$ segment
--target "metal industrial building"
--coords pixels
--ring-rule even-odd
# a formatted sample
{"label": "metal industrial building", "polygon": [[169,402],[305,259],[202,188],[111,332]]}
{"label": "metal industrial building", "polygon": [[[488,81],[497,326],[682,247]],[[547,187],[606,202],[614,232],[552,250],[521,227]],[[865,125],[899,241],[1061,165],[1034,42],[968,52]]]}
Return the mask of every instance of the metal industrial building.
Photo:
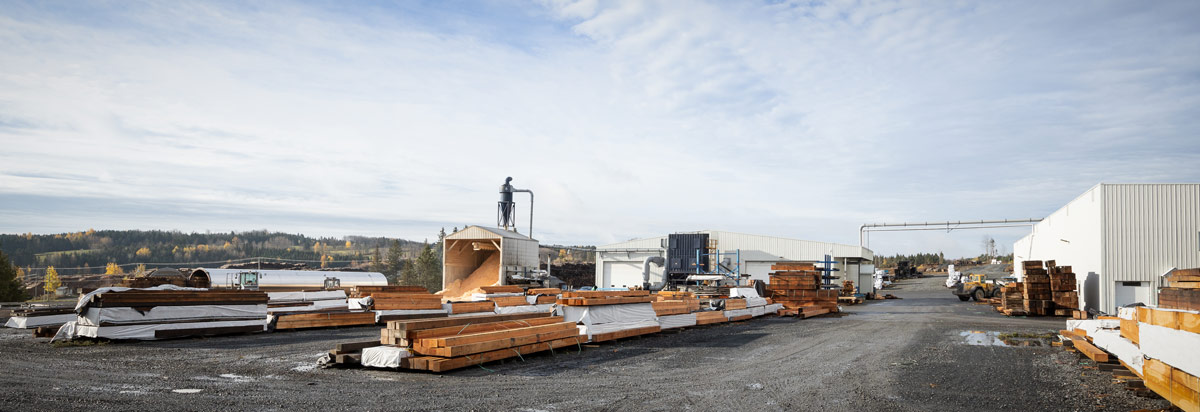
{"label": "metal industrial building", "polygon": [[1075,273],[1084,307],[1114,314],[1116,307],[1132,303],[1157,304],[1157,289],[1163,286],[1161,277],[1173,268],[1200,268],[1200,184],[1101,184],[1093,187],[1034,226],[1030,234],[1014,243],[1014,269],[1021,275],[1024,260],[1055,260],[1057,265],[1069,265]]}
{"label": "metal industrial building", "polygon": [[[869,249],[858,246],[711,230],[690,233],[707,233],[722,253],[722,261],[727,257],[735,263],[739,252],[742,263],[741,273],[751,274],[751,278],[769,282],[770,264],[781,261],[822,261],[826,255],[831,255],[839,272],[835,275],[855,281],[856,285],[871,285],[871,275],[874,271],[874,253]],[[643,265],[646,258],[658,256],[665,257],[667,235],[649,238],[637,239],[597,247],[596,258],[596,285],[600,287],[621,287],[640,286],[643,282]],[[651,281],[657,281],[662,278],[663,268],[651,265]]]}

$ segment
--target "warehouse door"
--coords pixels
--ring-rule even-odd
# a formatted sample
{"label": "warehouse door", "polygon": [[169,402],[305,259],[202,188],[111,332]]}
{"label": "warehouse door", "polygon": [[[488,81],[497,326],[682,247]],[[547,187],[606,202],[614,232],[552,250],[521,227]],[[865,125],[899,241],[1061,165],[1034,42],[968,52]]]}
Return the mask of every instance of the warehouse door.
{"label": "warehouse door", "polygon": [[601,287],[620,287],[641,286],[643,282],[641,262],[618,262],[604,262],[603,273],[603,284],[596,286]]}
{"label": "warehouse door", "polygon": [[1138,282],[1120,281],[1116,282],[1115,295],[1115,305],[1117,307],[1135,303],[1151,304],[1151,290],[1149,282]]}
{"label": "warehouse door", "polygon": [[743,274],[751,274],[751,280],[760,280],[769,283],[769,274],[771,271],[770,267],[774,262],[745,262],[741,270]]}

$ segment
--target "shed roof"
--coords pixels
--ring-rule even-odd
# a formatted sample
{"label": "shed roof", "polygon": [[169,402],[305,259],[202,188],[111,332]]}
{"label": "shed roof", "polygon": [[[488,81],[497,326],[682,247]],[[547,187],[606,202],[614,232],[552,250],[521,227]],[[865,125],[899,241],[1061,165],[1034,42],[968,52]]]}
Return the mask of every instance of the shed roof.
{"label": "shed roof", "polygon": [[492,228],[473,225],[469,225],[461,230],[446,236],[446,239],[497,239],[502,238],[524,240],[534,240],[526,235],[520,234],[516,232],[497,228]]}

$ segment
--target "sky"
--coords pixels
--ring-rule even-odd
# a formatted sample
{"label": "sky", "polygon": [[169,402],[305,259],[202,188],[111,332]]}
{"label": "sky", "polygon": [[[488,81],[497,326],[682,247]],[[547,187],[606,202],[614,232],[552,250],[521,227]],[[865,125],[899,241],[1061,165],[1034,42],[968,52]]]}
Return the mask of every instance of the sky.
{"label": "sky", "polygon": [[[515,186],[535,192],[533,235],[546,244],[602,244],[675,232],[710,229],[856,244],[862,223],[1043,218],[1097,183],[1200,182],[1200,20],[1200,1],[1059,1],[583,1],[219,2],[19,2],[0,0],[0,233],[55,233],[88,229],[150,229],[221,232],[262,229],[322,236],[371,235],[422,240],[467,224],[495,226],[498,186],[510,175]],[[869,246],[879,254],[943,251],[948,256],[976,256],[989,235],[1004,253],[1028,228],[876,233]],[[517,194],[518,226],[527,232],[529,198]]]}

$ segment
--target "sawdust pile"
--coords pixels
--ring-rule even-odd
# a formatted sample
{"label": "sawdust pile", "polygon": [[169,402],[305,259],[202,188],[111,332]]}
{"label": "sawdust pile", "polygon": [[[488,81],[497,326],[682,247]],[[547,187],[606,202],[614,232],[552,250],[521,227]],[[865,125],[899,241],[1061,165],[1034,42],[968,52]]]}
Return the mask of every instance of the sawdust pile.
{"label": "sawdust pile", "polygon": [[479,292],[480,286],[491,286],[499,283],[500,258],[500,252],[491,252],[482,265],[475,270],[467,278],[456,280],[445,287],[447,288],[437,293],[443,296],[443,300],[461,300],[469,297],[473,293]]}

